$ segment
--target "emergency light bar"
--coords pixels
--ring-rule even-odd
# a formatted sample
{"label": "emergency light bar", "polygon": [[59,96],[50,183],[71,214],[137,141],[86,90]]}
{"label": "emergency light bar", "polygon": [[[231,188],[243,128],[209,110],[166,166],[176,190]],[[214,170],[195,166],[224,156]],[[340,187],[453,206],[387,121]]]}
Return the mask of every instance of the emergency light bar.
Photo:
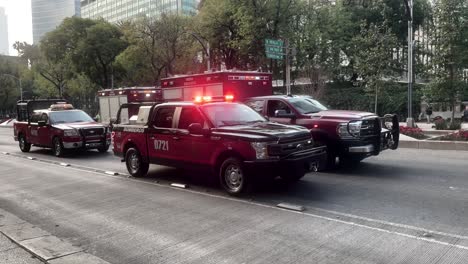
{"label": "emergency light bar", "polygon": [[203,103],[214,102],[214,101],[218,102],[222,101],[231,102],[234,100],[234,96],[232,95],[226,95],[223,97],[214,97],[214,98],[210,96],[197,96],[194,98],[194,102],[197,103]]}
{"label": "emergency light bar", "polygon": [[73,110],[74,108],[72,104],[68,104],[64,102],[57,102],[59,103],[53,104],[51,105],[49,109],[52,111],[69,110]]}

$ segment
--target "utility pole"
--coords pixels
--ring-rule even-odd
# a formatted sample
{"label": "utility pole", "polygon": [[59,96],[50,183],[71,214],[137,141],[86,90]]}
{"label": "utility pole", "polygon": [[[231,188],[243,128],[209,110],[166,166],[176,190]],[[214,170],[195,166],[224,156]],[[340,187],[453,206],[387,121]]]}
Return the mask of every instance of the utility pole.
{"label": "utility pole", "polygon": [[404,0],[406,6],[408,22],[408,61],[407,65],[408,91],[408,116],[406,122],[408,127],[414,127],[414,122],[412,110],[412,103],[413,81],[413,25],[413,0]]}

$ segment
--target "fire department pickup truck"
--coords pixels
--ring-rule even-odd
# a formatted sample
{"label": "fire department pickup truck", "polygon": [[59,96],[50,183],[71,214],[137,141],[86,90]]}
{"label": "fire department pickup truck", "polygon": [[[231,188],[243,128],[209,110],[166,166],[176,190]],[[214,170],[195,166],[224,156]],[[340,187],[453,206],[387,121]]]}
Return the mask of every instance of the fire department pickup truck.
{"label": "fire department pickup truck", "polygon": [[312,135],[318,144],[326,145],[328,152],[327,167],[330,168],[334,167],[336,163],[336,157],[339,157],[340,163],[350,164],[354,164],[369,156],[378,155],[382,150],[389,149],[397,149],[399,141],[399,127],[396,115],[387,115],[381,118],[372,113],[355,111],[335,110],[329,110],[318,101],[308,96],[298,96],[272,95],[249,98],[244,102],[263,116],[267,117],[271,121],[286,124],[299,125],[307,128],[311,131]]}
{"label": "fire department pickup truck", "polygon": [[[214,102],[211,97],[197,97],[195,102],[173,102],[158,104],[123,104],[119,110],[112,133],[114,154],[121,157],[131,175],[137,177],[146,176],[150,163],[195,170],[194,169],[211,172],[218,178],[221,185],[230,195],[237,195],[248,190],[256,176],[264,175],[279,176],[286,181],[298,181],[308,170],[316,170],[326,161],[326,147],[316,147],[309,131],[301,127],[269,122],[246,105],[227,101]],[[130,112],[135,112],[135,108],[140,108],[137,115],[129,116]],[[232,96],[227,95],[225,99],[232,100]]]}
{"label": "fire department pickup truck", "polygon": [[58,157],[63,155],[66,150],[71,149],[97,149],[101,152],[107,152],[110,145],[110,132],[108,127],[96,122],[87,114],[80,110],[73,109],[72,105],[68,104],[63,100],[34,100],[30,101],[20,101],[17,105],[17,110],[18,118],[14,125],[14,139],[19,142],[20,149],[24,152],[29,152],[32,145],[47,148],[52,148],[54,155]]}

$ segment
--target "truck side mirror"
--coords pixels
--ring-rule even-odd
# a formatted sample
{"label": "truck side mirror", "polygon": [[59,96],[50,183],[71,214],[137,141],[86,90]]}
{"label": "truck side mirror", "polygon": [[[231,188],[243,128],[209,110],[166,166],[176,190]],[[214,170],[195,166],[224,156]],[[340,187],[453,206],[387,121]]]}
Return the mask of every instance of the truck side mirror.
{"label": "truck side mirror", "polygon": [[41,127],[46,126],[47,125],[45,120],[39,120],[38,122],[38,126]]}
{"label": "truck side mirror", "polygon": [[287,113],[286,110],[276,110],[275,113],[275,117],[282,118],[295,118],[295,114],[293,113]]}
{"label": "truck side mirror", "polygon": [[202,135],[206,134],[206,129],[205,131],[200,123],[193,123],[189,125],[188,130],[190,134],[198,135]]}

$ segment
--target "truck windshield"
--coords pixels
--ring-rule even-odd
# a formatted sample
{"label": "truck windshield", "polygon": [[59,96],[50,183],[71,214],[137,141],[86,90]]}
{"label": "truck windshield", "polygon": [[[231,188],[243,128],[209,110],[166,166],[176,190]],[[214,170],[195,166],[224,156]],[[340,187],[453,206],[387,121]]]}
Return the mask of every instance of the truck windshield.
{"label": "truck windshield", "polygon": [[328,110],[328,108],[316,100],[311,98],[305,97],[301,97],[303,98],[293,98],[289,99],[289,101],[301,114],[305,114],[316,113],[324,110]]}
{"label": "truck windshield", "polygon": [[202,105],[201,109],[210,120],[215,127],[229,126],[242,125],[250,124],[260,122],[266,122],[266,119],[252,109],[247,106],[242,104],[232,103],[227,103],[223,104]]}
{"label": "truck windshield", "polygon": [[86,122],[94,122],[94,121],[89,115],[84,112],[80,110],[74,110],[72,111],[61,111],[53,112],[49,113],[50,117],[51,124],[64,123]]}

